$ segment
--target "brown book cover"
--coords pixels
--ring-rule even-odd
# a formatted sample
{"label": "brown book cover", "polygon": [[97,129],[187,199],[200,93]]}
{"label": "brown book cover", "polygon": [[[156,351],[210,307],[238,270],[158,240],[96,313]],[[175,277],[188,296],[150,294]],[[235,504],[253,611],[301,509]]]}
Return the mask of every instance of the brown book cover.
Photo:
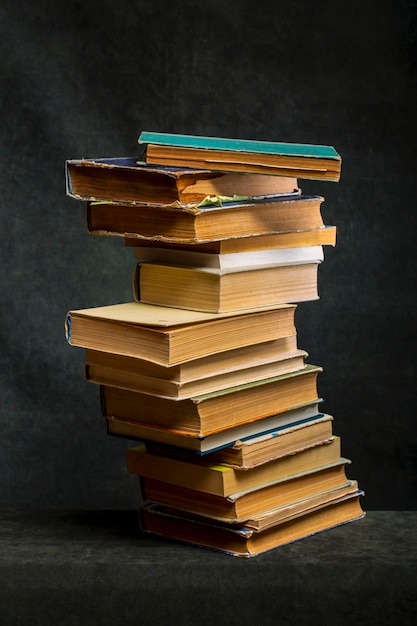
{"label": "brown book cover", "polygon": [[165,366],[170,366],[242,347],[286,337],[295,333],[294,315],[296,306],[291,304],[263,307],[234,313],[214,314],[167,307],[156,306],[135,302],[126,303],[68,311],[65,321],[65,331],[67,340],[70,345],[139,358]]}
{"label": "brown book cover", "polygon": [[[167,539],[180,541],[200,547],[207,548],[235,556],[248,558],[336,527],[363,518],[365,514],[361,506],[360,499],[364,492],[357,489],[352,490],[349,485],[350,493],[346,488],[343,496],[343,489],[330,491],[324,494],[321,503],[313,505],[314,498],[308,498],[300,503],[304,505],[299,512],[282,521],[272,522],[270,526],[258,532],[248,524],[235,525],[216,522],[206,518],[188,515],[182,511],[150,503],[143,505],[140,509],[140,523],[142,531],[161,536]],[[274,514],[264,517],[273,519]]]}
{"label": "brown book cover", "polygon": [[65,161],[66,189],[67,195],[78,200],[99,200],[122,201],[150,205],[165,205],[178,208],[189,205],[198,205],[205,202],[221,203],[221,197],[225,200],[242,197],[246,199],[257,196],[274,195],[296,195],[300,193],[296,177],[279,177],[256,174],[215,172],[207,170],[158,166],[151,166],[135,157],[115,157],[95,159],[74,159]]}
{"label": "brown book cover", "polygon": [[341,454],[340,437],[333,437],[327,442],[271,461],[247,470],[236,469],[223,464],[213,464],[207,457],[190,459],[148,451],[144,444],[127,449],[127,467],[129,472],[139,476],[153,479],[199,491],[225,497],[244,490],[260,487],[276,480],[339,461]]}
{"label": "brown book cover", "polygon": [[342,457],[339,460],[328,465],[304,471],[294,475],[275,480],[265,485],[237,492],[226,497],[203,492],[146,477],[139,478],[141,493],[144,501],[153,502],[216,520],[227,522],[244,522],[256,516],[264,515],[280,507],[291,505],[304,498],[319,494],[330,489],[346,486],[349,482],[346,473],[346,466],[350,461]]}
{"label": "brown book cover", "polygon": [[169,429],[180,434],[202,437],[240,425],[284,412],[290,407],[319,401],[317,393],[317,377],[322,368],[314,365],[306,365],[303,369],[279,376],[245,384],[207,394],[180,400],[169,399],[158,396],[140,393],[109,386],[101,386],[101,403],[103,416],[132,420]]}

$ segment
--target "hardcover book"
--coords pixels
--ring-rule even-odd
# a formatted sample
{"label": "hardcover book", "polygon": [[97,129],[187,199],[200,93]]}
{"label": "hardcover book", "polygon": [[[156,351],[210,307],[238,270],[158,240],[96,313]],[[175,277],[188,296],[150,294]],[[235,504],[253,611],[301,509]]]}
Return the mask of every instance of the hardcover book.
{"label": "hardcover book", "polygon": [[303,405],[288,407],[286,411],[255,421],[247,422],[235,427],[231,427],[207,436],[200,437],[188,432],[178,432],[169,427],[164,427],[154,424],[139,421],[135,419],[117,417],[113,415],[106,417],[108,435],[137,440],[148,444],[156,443],[177,448],[201,455],[209,454],[249,438],[274,433],[282,429],[286,429],[291,427],[315,422],[323,416],[319,410],[317,401]]}
{"label": "hardcover book", "polygon": [[89,382],[116,387],[169,398],[181,399],[203,394],[299,370],[304,367],[304,359],[308,353],[296,348],[295,335],[283,339],[244,347],[195,360],[175,366],[166,367],[141,359],[94,350],[86,349],[85,377]]}
{"label": "hardcover book", "polygon": [[66,186],[67,195],[78,200],[109,200],[138,203],[149,205],[155,204],[176,207],[209,203],[216,203],[233,199],[272,195],[298,195],[300,192],[296,178],[290,176],[281,178],[256,174],[223,173],[197,169],[156,166],[150,166],[134,157],[116,157],[110,158],[67,160],[65,164]]}
{"label": "hardcover book", "polygon": [[140,478],[140,488],[144,501],[152,502],[216,520],[232,523],[239,522],[244,522],[255,516],[265,515],[277,508],[294,504],[304,498],[319,494],[330,489],[347,486],[349,481],[346,475],[345,466],[351,461],[342,457],[338,461],[324,466],[279,479],[260,487],[256,487],[237,492],[226,497],[203,492],[162,481],[144,477]]}
{"label": "hardcover book", "polygon": [[106,201],[91,201],[86,203],[86,220],[89,233],[98,236],[121,236],[140,240],[145,239],[178,243],[202,243],[238,237],[248,237],[320,228],[324,226],[321,210],[323,196],[298,196],[294,197],[268,198],[203,207],[191,206],[178,209],[161,206],[142,206],[137,204]]}
{"label": "hardcover book", "polygon": [[165,265],[148,262],[137,264],[133,277],[133,298],[139,302],[162,306],[213,313],[236,312],[253,307],[318,300],[318,269],[320,261],[281,266],[239,268],[239,272],[209,268]]}
{"label": "hardcover book", "polygon": [[66,338],[70,345],[127,356],[136,357],[165,366],[170,366],[234,349],[287,337],[295,332],[294,316],[296,305],[287,304],[236,313],[214,314],[130,302],[126,303],[69,311],[66,317],[65,324]]}
{"label": "hardcover book", "polygon": [[296,230],[263,235],[255,235],[208,241],[202,243],[190,242],[162,241],[161,239],[140,237],[125,237],[124,245],[131,248],[135,251],[136,247],[150,247],[181,251],[200,252],[208,254],[220,254],[225,256],[229,254],[256,252],[272,249],[281,249],[312,246],[336,245],[336,226],[325,225],[320,227],[303,230]]}
{"label": "hardcover book", "polygon": [[300,178],[321,179],[337,182],[340,178],[341,164],[341,157],[332,146],[276,142],[174,134],[143,131],[138,140],[144,147],[144,160],[150,164],[196,167],[220,171],[231,171],[252,172],[282,176],[295,176]]}
{"label": "hardcover book", "polygon": [[[204,455],[210,463],[226,465],[239,469],[249,469],[288,455],[294,454],[312,447],[329,442],[333,435],[332,428],[333,416],[323,413],[306,419],[287,424],[262,432],[266,420],[262,420],[258,423],[258,427],[261,432],[242,437],[238,440]],[[187,449],[174,447],[148,441],[146,446],[149,451],[172,457],[191,460],[195,458],[196,453]]]}
{"label": "hardcover book", "polygon": [[[341,525],[361,519],[365,515],[359,502],[363,492],[353,486],[354,490],[350,493],[342,489],[331,490],[322,494],[321,503],[319,497],[307,498],[301,501],[298,512],[274,522],[274,513],[263,516],[264,520],[271,520],[266,528],[262,530],[254,529],[250,524],[251,520],[242,524],[230,524],[215,522],[203,517],[193,516],[177,509],[149,503],[140,508],[140,523],[142,531],[161,536],[167,539],[174,540],[240,557],[249,558]],[[288,511],[288,507],[282,507],[282,511]],[[316,500],[319,504],[313,505]]]}
{"label": "hardcover book", "polygon": [[104,385],[100,387],[103,416],[134,420],[168,429],[179,434],[189,435],[199,438],[249,422],[253,422],[269,416],[285,412],[289,407],[318,402],[317,385],[317,377],[322,368],[314,365],[306,365],[303,369],[279,376],[245,384],[194,397],[178,400],[140,393]]}
{"label": "hardcover book", "polygon": [[173,249],[169,247],[152,246],[144,246],[138,245],[135,249],[135,256],[139,261],[165,265],[175,265],[193,267],[210,268],[228,271],[234,271],[271,266],[288,265],[311,262],[322,262],[324,258],[323,246],[308,246],[289,248],[272,248],[261,250],[255,250],[225,254],[188,250]]}
{"label": "hardcover book", "polygon": [[205,457],[192,460],[177,458],[170,455],[158,454],[148,451],[144,445],[129,448],[127,452],[127,468],[130,473],[143,477],[164,481],[171,484],[189,488],[194,490],[226,497],[235,493],[262,486],[282,478],[288,478],[292,475],[336,462],[340,459],[340,441],[339,437],[333,437],[330,441],[310,448],[263,464],[248,470],[236,469],[226,465],[218,464],[213,464]]}

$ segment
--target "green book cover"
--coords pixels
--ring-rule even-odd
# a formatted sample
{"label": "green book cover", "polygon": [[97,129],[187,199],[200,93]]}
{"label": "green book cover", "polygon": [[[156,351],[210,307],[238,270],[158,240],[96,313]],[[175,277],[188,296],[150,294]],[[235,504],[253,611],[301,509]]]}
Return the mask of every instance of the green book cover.
{"label": "green book cover", "polygon": [[238,152],[246,152],[268,154],[275,155],[308,157],[341,160],[341,158],[333,146],[308,144],[288,143],[254,140],[247,140],[217,137],[211,137],[142,131],[138,140],[139,144],[153,144],[189,148],[194,148],[212,150],[222,150]]}

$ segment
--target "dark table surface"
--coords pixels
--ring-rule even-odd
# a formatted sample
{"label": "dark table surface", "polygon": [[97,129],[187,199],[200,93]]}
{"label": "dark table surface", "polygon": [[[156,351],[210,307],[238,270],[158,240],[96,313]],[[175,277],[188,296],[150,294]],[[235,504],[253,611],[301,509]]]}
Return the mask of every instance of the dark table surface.
{"label": "dark table surface", "polygon": [[139,530],[137,513],[133,511],[0,511],[0,626],[18,625],[117,624],[201,624],[205,625],[280,624],[290,625],[393,624],[400,626],[417,623],[417,512],[370,511],[364,518],[249,559],[243,559],[143,534]]}

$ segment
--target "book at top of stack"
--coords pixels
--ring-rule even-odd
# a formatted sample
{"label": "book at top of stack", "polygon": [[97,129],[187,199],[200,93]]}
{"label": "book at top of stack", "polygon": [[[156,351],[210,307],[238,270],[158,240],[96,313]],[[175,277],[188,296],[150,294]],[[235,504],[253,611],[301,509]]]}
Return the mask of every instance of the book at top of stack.
{"label": "book at top of stack", "polygon": [[217,171],[249,172],[282,176],[292,175],[301,178],[339,182],[341,169],[341,157],[332,146],[225,138],[143,131],[138,140],[144,148],[144,160],[150,164],[196,167]]}
{"label": "book at top of stack", "polygon": [[320,210],[324,197],[303,195],[297,179],[339,180],[341,160],[333,147],[235,140],[144,132],[138,140],[144,151],[139,157],[66,160],[65,169],[67,195],[85,204],[88,232],[94,236],[119,236],[133,251],[132,302],[68,311],[65,324],[68,343],[85,349],[84,377],[99,388],[102,415],[109,434],[143,443],[127,450],[127,470],[138,477],[143,504],[140,508],[142,530],[242,556],[250,556],[361,517],[360,489],[345,473],[350,461],[342,456],[340,438],[333,434],[333,416],[322,411],[317,378],[323,368],[306,362],[307,352],[298,346],[294,315],[299,302],[318,299],[318,267],[324,260],[323,246],[336,244],[336,228],[325,224]]}

